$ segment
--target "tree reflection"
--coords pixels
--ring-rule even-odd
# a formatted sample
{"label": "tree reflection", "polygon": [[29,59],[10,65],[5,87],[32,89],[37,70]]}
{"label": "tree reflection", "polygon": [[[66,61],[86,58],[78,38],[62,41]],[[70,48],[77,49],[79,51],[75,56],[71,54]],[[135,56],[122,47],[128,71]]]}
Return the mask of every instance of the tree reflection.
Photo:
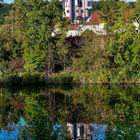
{"label": "tree reflection", "polygon": [[[37,139],[46,140],[59,140],[77,138],[78,132],[81,128],[81,136],[85,137],[84,136],[85,131],[82,131],[82,126],[88,126],[89,130],[92,135],[91,139],[96,135],[95,128],[90,130],[90,126],[94,126],[93,123],[101,127],[105,127],[106,139],[110,140],[114,139],[115,140],[125,139],[123,140],[132,139],[139,139],[140,135],[140,87],[137,86],[131,87],[105,86],[98,86],[96,85],[88,87],[72,87],[72,89],[63,89],[59,87],[55,88],[41,88],[36,90],[31,88],[25,88],[12,91],[8,89],[1,89],[0,104],[0,128],[5,128],[10,132],[11,130],[7,127],[10,122],[18,123],[20,117],[23,116],[27,124],[25,127],[19,126],[19,139],[28,139],[39,140]],[[73,125],[76,133],[71,133],[68,129],[68,123]]]}

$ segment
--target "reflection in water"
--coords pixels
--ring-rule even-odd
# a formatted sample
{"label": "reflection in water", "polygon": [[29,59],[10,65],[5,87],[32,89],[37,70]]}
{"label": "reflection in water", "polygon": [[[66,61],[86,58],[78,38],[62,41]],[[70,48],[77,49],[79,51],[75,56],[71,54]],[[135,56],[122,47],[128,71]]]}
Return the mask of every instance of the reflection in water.
{"label": "reflection in water", "polygon": [[41,87],[36,88],[34,87],[26,87],[18,89],[1,88],[0,99],[0,140],[15,140],[19,139],[24,140],[139,140],[140,138],[140,87],[136,86],[130,87],[104,86],[99,86],[95,85],[88,87],[75,87],[69,88],[51,87],[47,88]]}
{"label": "reflection in water", "polygon": [[100,125],[93,123],[95,124],[90,123],[92,124],[86,124],[82,123],[74,124],[67,123],[67,127],[71,135],[74,140],[82,140],[80,139],[85,140],[104,140],[106,139],[107,125]]}
{"label": "reflection in water", "polygon": [[[6,128],[2,128],[0,131],[0,140],[16,140],[22,132],[22,129],[27,126],[26,122],[25,121],[21,116],[20,119],[20,120],[18,124],[16,124],[13,122],[9,122],[7,127]],[[29,138],[28,138],[29,140],[31,139]]]}
{"label": "reflection in water", "polygon": [[[67,129],[70,133],[72,139],[77,140],[81,139],[90,140],[105,140],[106,138],[105,134],[107,130],[107,125],[98,125],[94,123],[95,124],[86,124],[82,123],[74,124],[67,123]],[[29,129],[28,125],[22,117],[20,117],[20,119],[18,123],[17,124],[13,123],[9,123],[9,126],[8,124],[7,129],[3,129],[3,127],[0,131],[0,140],[15,140],[19,138],[21,138],[23,131],[25,128]],[[65,139],[64,135],[63,134],[63,129],[61,124],[57,123],[56,123],[52,125],[53,129],[51,135],[55,137],[57,137],[57,139]],[[27,137],[28,140],[32,140],[32,138],[31,137]],[[30,131],[32,131],[31,129]]]}

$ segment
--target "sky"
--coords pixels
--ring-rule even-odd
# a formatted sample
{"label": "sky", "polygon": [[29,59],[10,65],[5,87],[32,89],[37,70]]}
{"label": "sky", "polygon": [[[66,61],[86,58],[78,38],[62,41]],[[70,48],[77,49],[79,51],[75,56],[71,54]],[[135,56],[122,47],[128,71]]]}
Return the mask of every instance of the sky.
{"label": "sky", "polygon": [[[6,3],[10,3],[14,1],[12,0],[5,0]],[[125,0],[128,1],[136,1],[134,0]]]}
{"label": "sky", "polygon": [[10,3],[14,1],[12,0],[4,0],[6,3]]}

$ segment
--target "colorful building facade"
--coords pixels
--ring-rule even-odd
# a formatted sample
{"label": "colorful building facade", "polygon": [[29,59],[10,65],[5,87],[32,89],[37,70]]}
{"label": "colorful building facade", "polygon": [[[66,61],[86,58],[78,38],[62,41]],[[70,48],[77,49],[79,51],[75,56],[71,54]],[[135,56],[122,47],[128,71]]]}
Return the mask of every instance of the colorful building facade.
{"label": "colorful building facade", "polygon": [[88,3],[90,1],[86,0],[63,0],[63,3],[65,12],[64,14],[66,18],[70,20],[71,23],[74,23],[80,19],[86,21],[86,18],[87,20],[90,16],[90,12],[92,8],[92,6],[89,6]]}

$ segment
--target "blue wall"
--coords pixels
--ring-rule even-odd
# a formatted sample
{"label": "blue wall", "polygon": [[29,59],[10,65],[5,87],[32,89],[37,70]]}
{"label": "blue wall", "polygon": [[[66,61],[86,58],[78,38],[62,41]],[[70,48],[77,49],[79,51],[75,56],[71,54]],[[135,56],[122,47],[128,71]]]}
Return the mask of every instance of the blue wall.
{"label": "blue wall", "polygon": [[70,16],[71,23],[74,23],[75,17],[75,0],[71,0],[71,18]]}

